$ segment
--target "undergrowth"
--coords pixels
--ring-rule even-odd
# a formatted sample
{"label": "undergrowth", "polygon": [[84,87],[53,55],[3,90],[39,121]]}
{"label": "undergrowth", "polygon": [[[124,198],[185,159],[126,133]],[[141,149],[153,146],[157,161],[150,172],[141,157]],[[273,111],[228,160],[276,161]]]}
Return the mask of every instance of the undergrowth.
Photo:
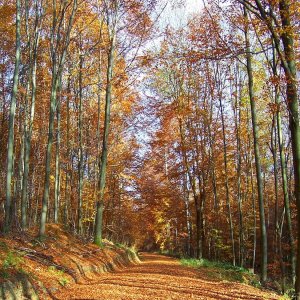
{"label": "undergrowth", "polygon": [[54,266],[50,266],[48,269],[48,270],[58,281],[60,285],[64,286],[68,284],[69,282],[69,280],[65,275],[64,271],[58,269]]}
{"label": "undergrowth", "polygon": [[230,281],[237,281],[243,283],[249,284],[256,287],[261,287],[258,276],[254,274],[247,269],[240,267],[234,266],[228,263],[215,261],[210,261],[205,259],[183,258],[180,261],[182,265],[183,265],[195,268],[206,268],[206,274],[209,278],[214,279],[218,279]]}
{"label": "undergrowth", "polygon": [[7,247],[6,243],[1,241],[0,246],[0,262],[1,260],[0,267],[0,279],[9,279],[14,273],[14,275],[19,274],[24,274],[27,273],[23,270],[22,265],[24,262],[24,260],[21,253],[18,253],[14,251],[9,250],[8,245]]}
{"label": "undergrowth", "polygon": [[[185,258],[181,258],[180,261],[182,265],[195,268],[206,268],[205,273],[210,279],[214,279],[232,281],[243,283],[251,285],[255,287],[262,288],[258,275],[252,273],[252,272],[245,268],[234,266],[230,263],[214,261],[210,261],[206,259]],[[278,299],[285,300],[294,299],[294,290],[295,289],[291,288],[286,290],[284,294]],[[277,291],[280,292],[280,287],[278,287]]]}

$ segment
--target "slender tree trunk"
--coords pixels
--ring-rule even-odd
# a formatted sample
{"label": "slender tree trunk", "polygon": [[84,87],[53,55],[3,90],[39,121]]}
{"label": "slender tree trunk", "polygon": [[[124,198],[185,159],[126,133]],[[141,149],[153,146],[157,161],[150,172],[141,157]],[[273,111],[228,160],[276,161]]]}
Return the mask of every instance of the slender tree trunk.
{"label": "slender tree trunk", "polygon": [[57,82],[56,77],[57,76],[53,76],[52,83],[50,103],[49,127],[48,134],[48,140],[46,154],[46,161],[45,174],[44,189],[42,207],[41,217],[40,224],[40,237],[42,237],[45,233],[45,228],[47,215],[49,195],[50,185],[50,179],[51,157],[51,153],[53,141],[54,122],[56,107]]}
{"label": "slender tree trunk", "polygon": [[83,178],[83,154],[82,135],[82,126],[83,128],[82,119],[82,113],[83,115],[82,108],[82,103],[83,99],[82,94],[82,77],[83,59],[83,55],[84,54],[80,53],[79,80],[79,118],[78,122],[79,142],[79,154],[78,175],[78,211],[77,226],[77,230],[80,235],[82,234],[82,200]]}
{"label": "slender tree trunk", "polygon": [[[280,157],[280,161],[282,180],[282,185],[284,201],[285,213],[287,224],[289,242],[290,248],[292,279],[295,284],[296,278],[296,250],[295,248],[293,232],[291,216],[290,203],[288,188],[288,184],[287,175],[285,155],[283,141],[282,131],[281,116],[280,109],[278,109],[276,114],[277,126],[278,141]],[[279,93],[278,86],[276,86],[275,97],[275,101],[278,106],[279,104]]]}
{"label": "slender tree trunk", "polygon": [[232,256],[232,262],[235,267],[236,261],[235,254],[235,250],[234,233],[232,217],[230,199],[229,189],[228,174],[227,150],[226,140],[225,123],[224,117],[223,106],[221,98],[219,99],[221,114],[222,127],[223,139],[223,157],[224,161],[225,181],[226,199],[226,203],[228,212],[228,216],[230,233],[231,244]]}
{"label": "slender tree trunk", "polygon": [[[214,246],[215,251],[214,252],[215,254],[214,259],[217,260],[218,254],[218,252],[215,246],[216,244],[216,240],[218,239],[219,229],[220,231],[220,226],[219,222],[220,218],[219,200],[217,184],[216,168],[215,155],[215,138],[213,134],[212,133],[211,126],[207,127],[208,132],[208,136],[210,151],[210,163],[211,167],[212,187],[214,201],[213,204],[214,215],[215,215],[213,227],[215,231],[215,233],[212,237],[212,241]],[[210,124],[212,124],[213,110],[213,101],[212,101],[214,96],[213,91],[213,89],[211,89],[211,95],[210,116]]]}
{"label": "slender tree trunk", "polygon": [[183,161],[186,173],[188,177],[188,180],[190,184],[192,191],[195,205],[196,223],[196,238],[197,242],[196,249],[196,257],[199,258],[200,257],[202,252],[201,247],[201,242],[199,242],[199,239],[201,239],[200,229],[199,224],[201,219],[200,214],[201,212],[199,204],[199,199],[198,201],[199,196],[196,191],[195,180],[192,175],[192,173],[189,166],[188,159],[186,151],[185,138],[184,134],[183,123],[181,118],[179,118],[179,128],[181,140],[181,150],[183,158]]}
{"label": "slender tree trunk", "polygon": [[274,182],[275,202],[275,211],[274,222],[275,226],[274,235],[275,239],[274,244],[275,253],[277,253],[278,245],[279,239],[278,241],[279,233],[279,224],[278,219],[279,215],[278,186],[278,174],[277,153],[277,141],[276,137],[277,133],[275,122],[276,122],[275,118],[277,117],[273,116],[272,128],[271,135],[271,150],[273,158],[274,178]]}
{"label": "slender tree trunk", "polygon": [[[239,106],[238,101],[239,101],[237,97],[236,96],[235,103],[235,119],[236,135],[237,147],[236,151],[237,155],[237,197],[238,203],[239,225],[239,263],[242,268],[244,265],[244,238],[243,217],[242,203],[241,182],[241,168],[242,164],[241,153],[240,127],[241,113],[241,109]],[[236,92],[237,94],[237,90],[236,88]]]}
{"label": "slender tree trunk", "polygon": [[[246,24],[245,29],[246,52],[247,62],[248,83],[249,87],[249,92],[251,111],[252,124],[254,144],[254,150],[256,170],[257,185],[259,208],[260,223],[261,257],[261,270],[260,268],[261,281],[264,283],[267,279],[267,236],[265,218],[263,190],[263,184],[261,172],[261,166],[259,146],[258,127],[257,123],[256,100],[254,93],[254,87],[252,66],[252,62],[250,50],[250,45],[248,31],[248,25]],[[246,8],[244,8],[244,14],[246,22],[248,21]]]}
{"label": "slender tree trunk", "polygon": [[70,194],[69,188],[70,182],[70,174],[71,170],[70,163],[71,158],[70,155],[70,147],[71,149],[70,140],[70,96],[71,90],[70,92],[71,87],[70,76],[68,76],[67,89],[66,105],[67,115],[67,127],[66,129],[67,147],[66,155],[67,157],[66,171],[65,178],[65,182],[64,209],[63,217],[64,223],[66,226],[68,223],[68,206]]}
{"label": "slender tree trunk", "polygon": [[[17,179],[15,198],[17,202],[19,202],[20,199],[21,201],[21,195],[23,187],[22,187],[24,171],[24,162],[25,134],[25,129],[23,125],[22,124],[24,121],[21,113],[22,109],[20,106],[19,121],[19,130],[18,130],[20,135],[19,146],[20,151],[19,155],[18,172],[18,181]],[[19,209],[19,207],[22,211],[22,202],[17,204],[17,212]],[[26,109],[26,104],[24,109],[25,111]]]}
{"label": "slender tree trunk", "polygon": [[196,212],[196,224],[197,232],[196,230],[197,242],[197,257],[198,259],[202,259],[203,257],[203,244],[204,230],[203,210],[204,196],[202,192],[201,193],[197,195],[195,200]]}
{"label": "slender tree trunk", "polygon": [[253,256],[252,265],[253,271],[255,271],[256,259],[257,238],[256,230],[257,230],[256,210],[256,201],[254,191],[253,169],[252,162],[252,157],[250,156],[251,161],[250,164],[250,168],[251,186],[251,194],[252,202],[253,220]]}
{"label": "slender tree trunk", "polygon": [[[27,225],[27,219],[28,185],[29,163],[33,125],[35,110],[36,86],[37,57],[37,54],[39,42],[41,21],[41,12],[38,3],[36,3],[35,10],[36,17],[35,18],[35,22],[33,40],[32,44],[29,37],[28,46],[30,50],[29,58],[30,56],[29,63],[30,71],[28,85],[28,92],[31,84],[31,98],[30,109],[28,113],[28,109],[29,104],[27,103],[25,111],[26,115],[24,135],[24,170],[22,186],[21,203],[21,224],[23,231]],[[28,20],[29,12],[28,1],[26,1],[26,27],[27,35],[29,35],[29,29]]]}
{"label": "slender tree trunk", "polygon": [[110,122],[111,97],[112,87],[112,83],[114,60],[115,36],[114,32],[111,41],[111,46],[108,55],[107,81],[106,89],[105,106],[105,110],[104,131],[102,147],[101,162],[100,170],[99,187],[99,197],[97,203],[96,211],[95,226],[94,243],[102,247],[102,237],[103,225],[102,227],[103,219],[104,197],[104,193],[106,181],[107,155],[108,157],[108,141]]}
{"label": "slender tree trunk", "polygon": [[284,221],[285,209],[283,209],[281,220],[279,228],[279,233],[278,231],[279,237],[279,255],[280,263],[281,275],[281,279],[282,293],[284,294],[286,290],[286,280],[285,273],[286,275],[285,267],[285,263],[283,260],[282,240],[282,234]]}
{"label": "slender tree trunk", "polygon": [[9,122],[7,154],[7,165],[6,188],[6,196],[5,213],[5,217],[4,232],[8,233],[11,229],[11,220],[12,198],[12,180],[13,170],[14,148],[14,130],[16,107],[16,103],[18,90],[19,72],[21,48],[21,0],[16,0],[16,42],[15,65],[13,79],[13,87],[11,96],[11,100],[9,116]]}
{"label": "slender tree trunk", "polygon": [[188,179],[186,175],[187,174],[184,174],[183,185],[185,207],[186,218],[187,234],[187,255],[190,256],[192,255],[191,250],[192,231],[191,216],[189,200],[189,196]]}
{"label": "slender tree trunk", "polygon": [[[283,68],[285,73],[287,103],[289,110],[289,125],[291,133],[294,173],[294,180],[295,194],[297,210],[297,221],[298,233],[300,230],[300,139],[299,108],[297,84],[297,72],[295,52],[293,27],[291,23],[291,0],[279,0],[279,8],[281,21],[280,36],[278,34],[278,30],[276,30],[272,22],[272,18],[269,17],[267,12],[260,0],[255,0],[256,5],[262,18],[266,24],[271,34]],[[295,288],[296,292],[296,299],[300,300],[300,240],[298,237],[297,244],[297,253],[296,276]],[[281,48],[281,41],[283,45],[283,51]]]}
{"label": "slender tree trunk", "polygon": [[[289,111],[289,123],[291,135],[294,169],[294,180],[296,203],[298,212],[297,214],[298,236],[300,231],[300,130],[299,107],[297,85],[297,74],[294,47],[293,33],[291,29],[290,10],[290,1],[286,0],[280,0],[279,5],[283,31],[281,37],[284,48],[285,57],[288,68],[284,68],[286,80],[286,92]],[[291,217],[287,187],[286,166],[282,140],[281,121],[280,113],[278,110],[277,118],[281,166],[283,181],[285,181],[284,200],[289,236],[289,241],[291,249],[292,278],[295,283],[296,296],[298,300],[300,299],[300,238],[298,238],[297,265],[296,264],[296,250],[294,245],[294,241]],[[278,101],[279,92],[277,91],[276,101]]]}
{"label": "slender tree trunk", "polygon": [[[48,135],[48,140],[46,154],[46,160],[44,188],[42,204],[42,209],[40,223],[39,237],[44,236],[47,216],[48,206],[50,187],[50,179],[51,157],[53,140],[54,122],[55,115],[57,103],[57,91],[61,84],[61,78],[67,51],[70,40],[70,35],[77,6],[77,0],[73,0],[73,5],[71,15],[70,17],[62,52],[62,53],[58,63],[58,59],[56,51],[56,47],[54,47],[54,37],[56,36],[55,31],[58,30],[57,36],[59,36],[61,28],[57,29],[56,2],[55,0],[53,2],[53,22],[51,42],[52,66],[52,78],[50,100],[49,126]],[[65,2],[64,5],[68,5]]]}
{"label": "slender tree trunk", "polygon": [[55,184],[54,213],[54,223],[58,223],[59,206],[60,198],[60,142],[61,138],[60,136],[61,116],[60,108],[61,104],[59,102],[57,105],[57,109],[56,113],[57,119],[56,140],[56,147],[55,168]]}
{"label": "slender tree trunk", "polygon": [[33,59],[33,65],[31,77],[31,103],[30,108],[29,121],[26,127],[25,132],[25,140],[24,167],[22,195],[21,194],[22,208],[21,212],[22,214],[22,228],[25,229],[27,225],[27,199],[28,181],[29,167],[29,163],[31,144],[31,139],[32,135],[33,125],[35,110],[36,86],[36,80],[37,58],[37,41],[34,48]]}

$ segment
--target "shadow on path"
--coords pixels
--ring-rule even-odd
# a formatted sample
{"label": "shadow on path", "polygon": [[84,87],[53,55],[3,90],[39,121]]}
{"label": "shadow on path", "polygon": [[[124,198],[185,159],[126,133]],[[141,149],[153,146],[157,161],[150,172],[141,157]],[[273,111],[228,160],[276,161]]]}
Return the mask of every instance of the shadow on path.
{"label": "shadow on path", "polygon": [[84,283],[75,283],[59,293],[56,297],[63,300],[70,299],[90,299],[110,299],[112,300],[117,299],[150,300],[159,299],[163,300],[172,299],[184,300],[195,299],[218,299],[222,300],[231,299],[247,299],[251,300],[258,299],[279,299],[276,295],[265,292],[253,287],[243,284],[232,282],[213,280],[209,279],[204,272],[198,270],[183,266],[175,259],[155,254],[142,253],[142,263],[122,269],[112,273],[102,274]]}

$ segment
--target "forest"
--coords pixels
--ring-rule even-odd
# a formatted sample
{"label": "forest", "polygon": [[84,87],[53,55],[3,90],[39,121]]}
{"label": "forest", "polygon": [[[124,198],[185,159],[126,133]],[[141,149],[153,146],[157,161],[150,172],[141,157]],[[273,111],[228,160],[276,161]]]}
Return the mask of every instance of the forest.
{"label": "forest", "polygon": [[293,0],[201,0],[184,21],[165,24],[166,15],[193,4],[189,1],[163,0],[0,0],[0,224],[1,238],[8,239],[34,231],[39,244],[48,239],[47,225],[58,224],[71,235],[102,249],[108,241],[147,252],[225,263],[257,273],[262,286],[271,286],[279,292],[300,300],[300,119],[299,115],[300,1]]}

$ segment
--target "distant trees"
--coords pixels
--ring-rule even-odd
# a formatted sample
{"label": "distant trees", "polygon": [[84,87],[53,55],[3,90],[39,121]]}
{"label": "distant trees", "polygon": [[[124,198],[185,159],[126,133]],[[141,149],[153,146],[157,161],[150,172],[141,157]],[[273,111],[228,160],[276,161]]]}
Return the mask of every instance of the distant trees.
{"label": "distant trees", "polygon": [[[295,136],[298,104],[299,98],[292,98],[296,91],[291,85],[296,82],[296,74],[286,69],[288,65],[295,71],[295,45],[292,41],[297,35],[296,1],[263,5],[258,1],[251,2],[240,0],[241,5],[228,1],[221,6],[210,0],[202,14],[190,20],[188,28],[167,29],[159,52],[152,53],[153,64],[149,74],[149,87],[157,100],[153,110],[160,125],[156,132],[151,152],[159,153],[165,149],[170,153],[168,165],[174,165],[174,169],[169,169],[168,180],[174,183],[170,191],[180,190],[180,195],[173,205],[186,201],[185,190],[196,199],[193,203],[189,201],[192,213],[192,236],[190,240],[195,256],[232,261],[240,265],[252,266],[260,271],[262,283],[267,280],[267,268],[271,277],[282,278],[282,288],[285,289],[285,278],[294,279],[295,270],[295,243],[292,229],[296,224],[295,198],[298,188],[296,142],[289,143]],[[178,221],[169,231],[181,232],[187,237],[190,233],[186,222]],[[165,159],[157,155],[158,163],[150,159],[147,164],[157,172]],[[180,220],[184,220],[189,213],[180,207]],[[175,250],[164,243],[160,242],[161,249]],[[285,127],[282,117],[286,120],[289,114],[289,129]],[[185,251],[186,240],[182,239],[180,251]],[[173,243],[178,245],[178,236],[173,235]],[[205,200],[200,202],[200,211],[197,200],[203,195]],[[203,222],[199,222],[198,215],[201,210]],[[165,218],[171,218],[174,214],[172,210]],[[284,89],[289,90],[285,96],[280,92]],[[199,239],[202,251],[199,256]],[[260,220],[257,232],[257,216]],[[293,167],[290,156],[293,152]],[[159,228],[161,235],[165,229]],[[288,39],[289,47],[284,46]],[[172,136],[169,127],[172,123]],[[161,190],[158,183],[155,189]],[[287,63],[286,58],[294,61]],[[257,242],[262,246],[257,249]]]}

